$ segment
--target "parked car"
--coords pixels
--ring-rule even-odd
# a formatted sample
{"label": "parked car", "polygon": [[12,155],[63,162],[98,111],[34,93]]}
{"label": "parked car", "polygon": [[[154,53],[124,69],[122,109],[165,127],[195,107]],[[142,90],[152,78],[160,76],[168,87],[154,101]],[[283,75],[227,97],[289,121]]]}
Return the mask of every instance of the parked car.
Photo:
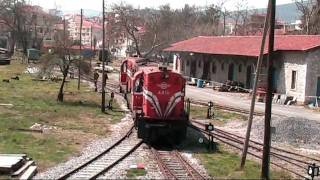
{"label": "parked car", "polygon": [[11,61],[11,58],[10,58],[8,50],[3,48],[0,48],[0,65],[9,65]]}
{"label": "parked car", "polygon": [[27,52],[28,62],[31,60],[35,61],[39,60],[40,56],[40,51],[36,49],[34,49],[30,48],[32,49],[27,49]]}

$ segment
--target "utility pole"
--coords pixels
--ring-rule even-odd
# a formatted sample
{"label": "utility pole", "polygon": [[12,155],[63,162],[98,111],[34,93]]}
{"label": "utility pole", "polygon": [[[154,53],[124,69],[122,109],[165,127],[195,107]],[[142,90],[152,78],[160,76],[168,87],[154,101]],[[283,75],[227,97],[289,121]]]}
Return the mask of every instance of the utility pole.
{"label": "utility pole", "polygon": [[248,119],[247,131],[246,132],[246,137],[242,154],[240,169],[243,169],[245,164],[246,160],[247,153],[250,139],[251,128],[252,126],[253,116],[255,105],[256,95],[258,82],[261,70],[262,63],[264,55],[265,43],[266,38],[269,27],[270,11],[271,0],[269,0],[267,14],[265,18],[263,33],[262,40],[261,44],[259,57],[258,59],[256,73],[254,82],[253,87],[251,103],[250,112]]}
{"label": "utility pole", "polygon": [[83,10],[81,9],[80,29],[80,57],[78,63],[78,90],[80,90],[80,77],[81,79],[80,70],[81,62],[80,62],[82,58],[82,54],[81,56],[82,50],[82,31],[83,15]]}
{"label": "utility pole", "polygon": [[268,59],[268,67],[267,65],[268,73],[267,88],[265,114],[265,122],[264,141],[263,152],[262,163],[261,178],[266,180],[270,180],[269,173],[270,149],[271,143],[271,121],[272,99],[273,84],[272,79],[273,73],[274,43],[274,34],[275,18],[276,4],[276,0],[271,0],[270,21],[269,26],[270,24],[269,38]]}
{"label": "utility pole", "polygon": [[105,76],[105,1],[103,0],[102,3],[102,17],[103,15],[102,20],[103,27],[102,31],[103,29],[102,42],[102,49],[101,53],[102,59],[102,93],[101,110],[103,112],[105,112],[105,78],[104,80]]}
{"label": "utility pole", "polygon": [[[92,32],[93,34],[93,28],[91,24],[90,31],[90,46],[91,44],[90,48],[91,46],[91,52],[93,49],[93,38],[92,40],[93,36]],[[92,67],[92,57],[90,57],[90,67]]]}
{"label": "utility pole", "polygon": [[38,48],[37,45],[37,14],[34,14],[34,18],[33,16],[34,20],[33,18],[34,22],[34,34],[35,36],[33,44],[34,47],[32,48]]}
{"label": "utility pole", "polygon": [[91,24],[90,31],[90,41],[91,45],[90,43],[91,47],[91,51],[93,48],[92,49],[93,46],[93,38],[92,40],[93,36],[92,32],[93,34],[93,28]]}

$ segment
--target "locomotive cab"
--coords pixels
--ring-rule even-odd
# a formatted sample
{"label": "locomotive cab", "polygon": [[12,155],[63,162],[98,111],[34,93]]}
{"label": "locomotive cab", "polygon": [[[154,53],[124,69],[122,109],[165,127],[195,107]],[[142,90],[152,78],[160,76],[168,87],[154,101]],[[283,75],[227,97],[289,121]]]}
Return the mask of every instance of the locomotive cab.
{"label": "locomotive cab", "polygon": [[139,72],[134,76],[133,81],[133,85],[134,83],[133,89],[131,94],[132,98],[131,96],[132,101],[131,106],[132,111],[136,113],[137,111],[140,112],[141,112],[142,108],[143,89],[143,84],[144,82],[143,77],[143,73],[141,72]]}

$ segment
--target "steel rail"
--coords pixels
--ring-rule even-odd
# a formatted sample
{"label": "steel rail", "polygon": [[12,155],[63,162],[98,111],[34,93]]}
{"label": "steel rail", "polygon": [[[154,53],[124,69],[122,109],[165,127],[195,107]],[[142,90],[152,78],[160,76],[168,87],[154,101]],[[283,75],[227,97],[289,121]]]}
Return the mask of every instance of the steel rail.
{"label": "steel rail", "polygon": [[[309,159],[311,160],[320,162],[320,159],[315,158],[308,156],[307,156],[300,154],[288,151],[287,150],[275,147],[271,147],[271,149],[277,150],[277,151],[290,154],[304,158]],[[238,138],[240,138],[244,140],[244,137],[238,135],[222,130],[218,128],[215,128],[216,131],[226,134],[237,137]],[[255,144],[263,146],[263,144],[259,142],[252,140],[249,141]],[[196,121],[192,120],[192,122],[193,122],[200,125],[204,126],[206,124]]]}
{"label": "steel rail", "polygon": [[[281,154],[274,152],[270,152],[271,155],[277,158],[285,161],[291,164],[301,168],[305,168],[304,167],[300,165],[293,162],[286,160],[288,159],[298,162],[305,165],[309,165],[310,163],[304,161],[291,157]],[[219,136],[221,138],[227,139],[236,143],[243,145],[243,141],[242,141],[231,136],[226,134],[224,134],[224,136],[215,132],[212,132],[210,133],[216,136]],[[250,148],[258,150],[260,152],[262,152],[264,150],[260,147],[256,147],[252,145],[249,145]]]}
{"label": "steel rail", "polygon": [[[305,169],[304,167],[300,165],[293,162],[286,160],[288,159],[299,162],[300,163],[302,163],[308,165],[309,163],[302,161],[299,160],[294,158],[279,154],[278,153],[270,152],[271,155],[277,158],[285,161],[300,168]],[[221,135],[217,133],[210,133],[213,134],[216,138],[218,135],[218,137],[226,139],[241,145],[243,145],[243,142],[239,140],[231,138],[230,137]],[[250,148],[258,150],[260,152],[264,151],[263,150],[262,148],[251,146],[253,145],[249,145]]]}
{"label": "steel rail", "polygon": [[89,179],[96,179],[100,176],[108,171],[116,165],[127,157],[131,154],[138,148],[143,144],[143,140],[140,141],[132,148],[124,155],[122,156],[117,160],[110,165],[105,168],[101,171],[97,173],[92,177]]}
{"label": "steel rail", "polygon": [[165,179],[177,179],[177,178],[170,170],[165,164],[160,157],[161,156],[159,152],[156,150],[152,148],[151,151],[153,154],[158,163],[160,169],[164,174],[165,175]]}
{"label": "steel rail", "polygon": [[130,129],[124,136],[111,146],[93,158],[79,166],[65,174],[59,177],[58,180],[62,180],[66,179],[70,177],[74,174],[78,172],[80,170],[86,167],[106,154],[111,150],[113,149],[120,144],[127,138],[130,136],[134,128],[134,126],[133,125]]}
{"label": "steel rail", "polygon": [[186,161],[177,150],[174,150],[173,152],[176,157],[178,157],[179,161],[180,159],[181,164],[183,164],[188,172],[190,176],[191,174],[192,178],[193,179],[207,179],[201,175],[196,169],[189,164],[190,163]]}
{"label": "steel rail", "polygon": [[[226,138],[225,138],[220,135],[221,136],[215,136],[215,139],[219,140],[219,141],[224,143],[241,151],[243,148],[236,145],[230,142],[234,142],[235,141],[229,140],[229,142],[222,139],[228,139]],[[269,162],[272,164],[278,167],[294,174],[300,177],[307,179],[308,178],[294,171],[284,167],[281,165],[274,162]],[[188,126],[198,131],[207,135],[213,135],[213,134],[205,130],[194,125],[191,124]],[[259,159],[263,159],[260,156],[253,153],[249,151],[248,150],[248,154],[253,155],[251,156],[255,157]],[[235,143],[237,143],[236,141]],[[290,164],[292,164],[291,162]],[[305,169],[304,167],[303,169]]]}
{"label": "steel rail", "polygon": [[[243,114],[249,114],[249,110],[233,107],[221,105],[216,103],[214,103],[213,106],[214,108],[219,109],[235,112]],[[190,102],[194,104],[200,105],[207,106],[207,102],[203,101],[190,99]],[[255,111],[254,114],[254,115],[258,116],[262,116],[265,114],[259,111]]]}

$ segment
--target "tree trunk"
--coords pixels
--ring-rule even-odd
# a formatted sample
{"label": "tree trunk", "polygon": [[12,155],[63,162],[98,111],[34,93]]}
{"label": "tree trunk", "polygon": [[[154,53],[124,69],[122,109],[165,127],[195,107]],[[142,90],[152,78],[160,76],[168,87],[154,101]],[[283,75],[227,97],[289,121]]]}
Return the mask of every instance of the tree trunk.
{"label": "tree trunk", "polygon": [[63,78],[59,91],[57,99],[57,101],[62,102],[64,101],[64,94],[63,92],[64,86],[66,79],[66,78],[68,74],[69,65],[68,65],[63,74]]}
{"label": "tree trunk", "polygon": [[135,36],[133,36],[134,41],[135,45],[135,48],[138,56],[141,57],[141,53],[139,48],[139,44],[137,43],[139,43]]}
{"label": "tree trunk", "polygon": [[223,37],[225,35],[226,25],[226,15],[224,13],[223,18]]}
{"label": "tree trunk", "polygon": [[10,47],[9,45],[10,56],[12,56],[14,53],[14,49],[16,42],[16,35],[14,31],[13,30],[10,34],[10,42],[9,40],[10,44],[9,43]]}

